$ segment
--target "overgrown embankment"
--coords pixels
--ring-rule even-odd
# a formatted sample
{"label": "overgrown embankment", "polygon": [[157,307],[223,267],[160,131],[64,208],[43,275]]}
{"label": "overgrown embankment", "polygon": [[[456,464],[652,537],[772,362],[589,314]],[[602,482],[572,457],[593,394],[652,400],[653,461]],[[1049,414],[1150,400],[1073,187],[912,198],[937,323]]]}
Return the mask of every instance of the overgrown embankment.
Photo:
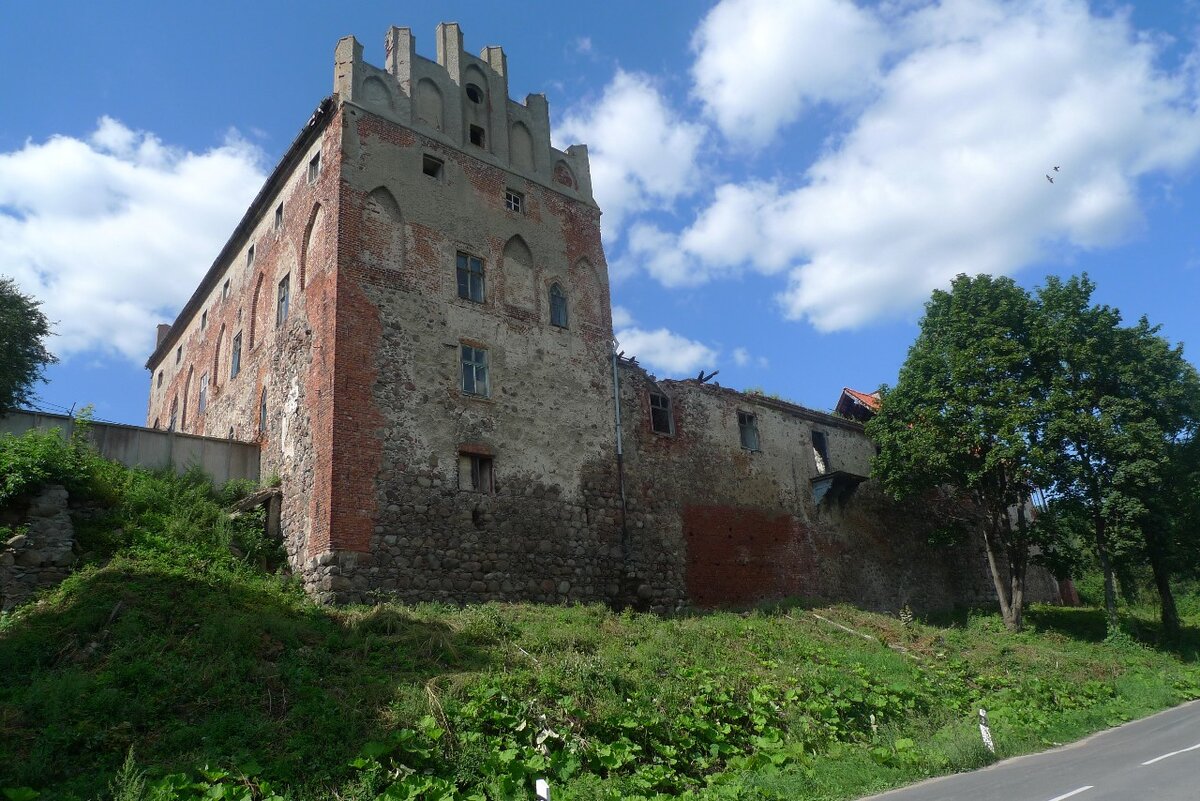
{"label": "overgrown embankment", "polygon": [[1182,645],[1160,650],[1134,641],[1156,636],[1150,617],[1129,620],[1131,636],[1105,642],[1103,616],[1096,610],[1033,609],[1028,633],[1009,635],[995,615],[972,615],[934,625],[863,613],[847,607],[812,610],[799,607],[663,618],[591,608],[534,606],[322,608],[311,603],[290,579],[263,570],[276,556],[253,521],[230,521],[223,511],[239,488],[218,494],[197,475],[179,478],[126,471],[84,457],[76,464],[75,494],[90,499],[91,511],[79,526],[86,565],[58,589],[0,620],[0,788],[33,788],[43,798],[187,798],[404,799],[531,798],[534,778],[549,778],[556,800],[655,797],[842,799],[938,773],[975,767],[992,759],[979,742],[974,711],[987,707],[1001,756],[1050,745],[1200,695],[1196,628]]}

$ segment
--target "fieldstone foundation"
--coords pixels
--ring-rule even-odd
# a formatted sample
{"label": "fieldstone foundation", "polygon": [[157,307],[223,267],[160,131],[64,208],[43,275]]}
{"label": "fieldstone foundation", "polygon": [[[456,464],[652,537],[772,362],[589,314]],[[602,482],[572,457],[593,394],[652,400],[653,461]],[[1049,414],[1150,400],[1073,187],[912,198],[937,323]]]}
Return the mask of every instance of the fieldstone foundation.
{"label": "fieldstone foundation", "polygon": [[6,611],[29,599],[41,588],[58,584],[68,575],[73,561],[74,531],[68,508],[68,492],[61,485],[48,485],[40,490],[31,500],[23,519],[23,532],[11,537],[0,546],[0,610]]}

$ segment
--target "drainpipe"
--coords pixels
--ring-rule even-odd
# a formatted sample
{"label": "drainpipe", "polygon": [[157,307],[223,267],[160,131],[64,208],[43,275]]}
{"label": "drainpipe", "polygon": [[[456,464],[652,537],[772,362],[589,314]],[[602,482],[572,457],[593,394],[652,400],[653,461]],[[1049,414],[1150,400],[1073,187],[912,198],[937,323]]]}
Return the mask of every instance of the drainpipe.
{"label": "drainpipe", "polygon": [[618,367],[618,341],[614,338],[611,343],[612,347],[611,352],[612,362],[614,394],[616,459],[621,511],[621,541],[623,573],[627,574],[629,569],[630,547],[627,526],[627,510],[623,462],[623,446],[621,413],[620,390]]}

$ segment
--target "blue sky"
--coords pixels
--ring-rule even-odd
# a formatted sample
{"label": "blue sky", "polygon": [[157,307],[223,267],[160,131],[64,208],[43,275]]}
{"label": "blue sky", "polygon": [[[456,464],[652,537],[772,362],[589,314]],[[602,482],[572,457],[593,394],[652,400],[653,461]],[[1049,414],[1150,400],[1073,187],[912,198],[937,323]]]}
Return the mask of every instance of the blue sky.
{"label": "blue sky", "polygon": [[331,86],[334,43],[345,34],[358,36],[368,61],[382,65],[384,33],[391,24],[411,27],[421,54],[432,59],[437,22],[460,21],[469,51],[497,43],[507,50],[512,96],[548,95],[557,144],[588,143],[610,267],[617,338],[660,376],[684,376],[719,369],[718,382],[738,388],[758,387],[820,410],[833,406],[842,385],[867,390],[894,381],[928,294],[960,272],[1006,273],[1032,288],[1048,274],[1090,273],[1099,297],[1133,319],[1146,314],[1195,361],[1200,343],[1200,181],[1200,3],[950,0],[724,0],[708,4],[612,0],[603,4],[210,2],[202,4],[7,3],[0,5],[0,270],[42,301],[58,332],[49,345],[62,358],[37,391],[47,411],[94,403],[99,419],[143,424],[155,323],[173,319],[278,158]]}

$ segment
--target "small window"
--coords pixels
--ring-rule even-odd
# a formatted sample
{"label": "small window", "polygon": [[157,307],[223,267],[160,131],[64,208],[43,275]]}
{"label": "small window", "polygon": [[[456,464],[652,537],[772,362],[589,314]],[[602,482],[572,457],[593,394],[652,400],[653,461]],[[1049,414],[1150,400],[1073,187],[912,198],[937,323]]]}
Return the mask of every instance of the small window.
{"label": "small window", "polygon": [[248,268],[253,266],[255,259],[255,246],[251,244],[247,251],[246,260],[246,265]]}
{"label": "small window", "polygon": [[457,255],[457,275],[458,297],[478,303],[484,303],[484,277],[482,260],[474,256],[460,252]]}
{"label": "small window", "polygon": [[226,279],[223,285],[222,294],[222,299],[227,299],[230,294],[230,280]]}
{"label": "small window", "polygon": [[652,391],[650,394],[651,426],[653,433],[668,435],[674,434],[670,398],[664,394]]}
{"label": "small window", "polygon": [[180,364],[182,355],[182,346],[178,346],[176,354],[176,365]]}
{"label": "small window", "polygon": [[438,158],[425,154],[423,158],[422,170],[424,175],[438,180],[442,179],[444,167],[444,162]]}
{"label": "small window", "polygon": [[486,136],[484,128],[480,126],[472,124],[469,128],[470,143],[480,148],[484,148],[486,145]]}
{"label": "small window", "polygon": [[267,428],[267,391],[265,387],[261,391],[260,399],[258,431],[260,435],[265,435]]}
{"label": "small window", "polygon": [[760,444],[756,418],[754,414],[746,412],[738,411],[737,415],[741,446],[752,451],[760,451]]}
{"label": "small window", "polygon": [[827,440],[826,434],[822,432],[813,430],[812,433],[812,444],[814,460],[817,474],[823,474],[828,472],[829,458]]}
{"label": "small window", "polygon": [[157,387],[160,388],[162,387],[164,375],[162,370],[159,370],[157,377]]}
{"label": "small window", "polygon": [[240,332],[234,336],[232,340],[230,362],[230,379],[236,377],[240,371],[240,359],[242,343],[242,334]]}
{"label": "small window", "polygon": [[505,205],[507,210],[520,214],[524,212],[524,199],[523,195],[512,190],[505,190]]}
{"label": "small window", "polygon": [[551,285],[549,292],[550,318],[551,324],[558,327],[564,328],[568,328],[568,312],[566,295],[561,288],[559,284],[556,283]]}
{"label": "small window", "polygon": [[206,371],[201,377],[199,387],[199,392],[197,408],[198,413],[203,413],[207,405],[207,397],[209,381],[209,376]]}
{"label": "small window", "polygon": [[277,301],[277,310],[276,327],[282,325],[286,320],[288,315],[289,301],[289,283],[290,275],[285,275],[278,284]]}
{"label": "small window", "polygon": [[467,83],[465,89],[466,94],[471,103],[480,104],[484,101],[484,93],[481,87],[472,83]]}
{"label": "small window", "polygon": [[178,411],[178,397],[175,397],[172,402],[170,409],[170,413],[167,430],[170,431],[175,431],[177,423]]}
{"label": "small window", "polygon": [[487,353],[485,349],[462,345],[461,350],[462,380],[462,390],[464,394],[488,397],[489,393]]}
{"label": "small window", "polygon": [[275,210],[274,217],[274,230],[277,232],[282,229],[284,216],[284,204],[281,202]]}
{"label": "small window", "polygon": [[472,454],[459,454],[459,485],[461,490],[479,492],[491,494],[494,490],[493,471],[493,460],[491,456]]}
{"label": "small window", "polygon": [[203,311],[201,316],[200,325],[200,330],[203,331],[206,329],[207,323],[207,311]]}
{"label": "small window", "polygon": [[310,185],[316,183],[321,171],[321,154],[319,150],[308,163],[307,174],[307,180]]}

